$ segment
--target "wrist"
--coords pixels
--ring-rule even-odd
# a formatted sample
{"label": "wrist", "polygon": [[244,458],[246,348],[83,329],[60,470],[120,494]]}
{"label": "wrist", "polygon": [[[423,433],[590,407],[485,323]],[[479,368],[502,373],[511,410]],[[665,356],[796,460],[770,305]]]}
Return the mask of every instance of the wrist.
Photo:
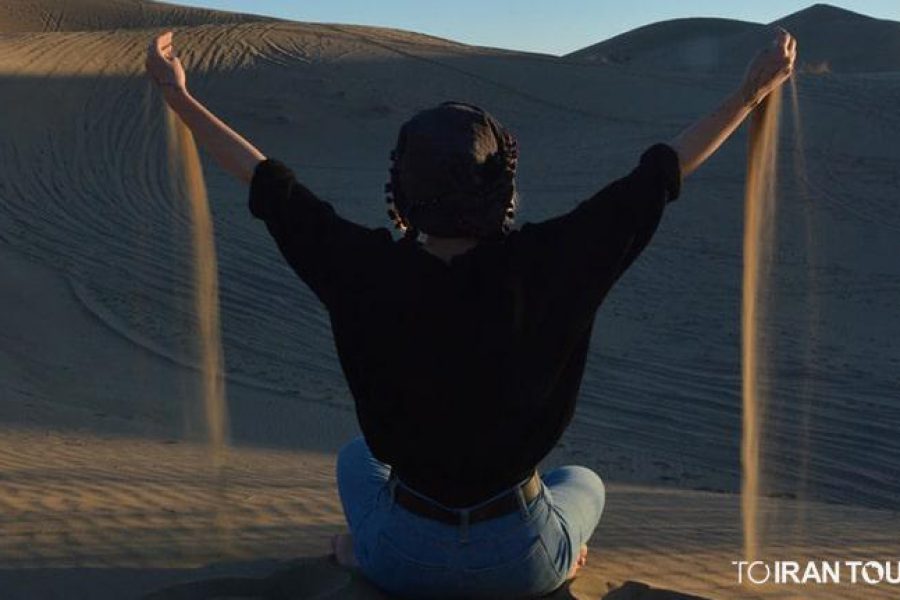
{"label": "wrist", "polygon": [[167,103],[173,105],[182,104],[190,100],[191,96],[186,87],[171,83],[162,83],[158,85]]}
{"label": "wrist", "polygon": [[760,103],[762,96],[757,89],[744,82],[733,94],[733,100],[740,105],[741,108],[747,111],[751,111]]}

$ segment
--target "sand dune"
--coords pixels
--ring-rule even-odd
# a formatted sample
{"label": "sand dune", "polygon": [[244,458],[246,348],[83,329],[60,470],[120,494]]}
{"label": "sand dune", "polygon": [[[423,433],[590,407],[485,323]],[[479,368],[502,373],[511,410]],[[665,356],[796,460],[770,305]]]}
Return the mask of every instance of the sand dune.
{"label": "sand dune", "polygon": [[144,0],[6,0],[0,8],[0,32],[52,32],[123,29],[157,27],[192,26],[214,23],[233,23],[251,21],[269,21],[265,17],[186,7]]}
{"label": "sand dune", "polygon": [[762,25],[735,20],[716,18],[687,18],[660,22],[641,27],[565,55],[566,58],[599,63],[651,65],[662,64],[673,67],[687,69],[700,69],[718,67],[723,59],[722,50],[724,43],[736,35],[751,30],[761,29]]}
{"label": "sand dune", "polygon": [[[3,597],[53,597],[74,580],[135,594],[192,577],[270,574],[274,560],[321,556],[342,524],[331,470],[336,449],[356,431],[353,406],[333,350],[327,314],[282,261],[262,225],[248,215],[245,189],[207,162],[206,173],[216,229],[231,430],[230,474],[222,484],[206,479],[192,306],[187,208],[169,189],[160,101],[142,74],[143,49],[158,27],[176,25],[176,38],[195,94],[267,153],[290,164],[308,187],[334,203],[340,213],[372,226],[387,225],[381,193],[398,127],[412,112],[449,98],[484,105],[519,136],[523,221],[557,215],[631,168],[644,147],[674,135],[736,85],[762,25],[706,19],[657,24],[607,42],[564,58],[470,46],[412,32],[360,26],[295,23],[133,1],[45,2],[15,0],[0,6],[0,313],[0,506],[0,584]],[[898,25],[816,6],[785,19],[810,54],[834,61],[829,76],[799,75],[806,172],[795,174],[793,123],[785,122],[774,311],[766,332],[776,340],[765,458],[772,521],[769,552],[803,559],[834,555],[842,547],[883,560],[898,555],[900,480],[900,325],[899,202],[900,75],[889,71],[891,46],[833,44],[834,31],[887,36]],[[891,597],[883,588],[740,590],[729,577],[740,546],[738,507],[740,402],[739,321],[744,140],[741,134],[688,181],[650,247],[601,308],[574,424],[546,463],[578,462],[596,468],[610,484],[611,497],[587,571],[573,589],[579,597],[596,598],[613,582],[635,579],[705,597]],[[216,529],[211,506],[222,501],[231,528]],[[192,571],[201,564],[243,561],[242,566]]]}
{"label": "sand dune", "polygon": [[799,58],[802,62],[812,65],[826,64],[831,70],[841,72],[883,72],[900,70],[900,22],[878,19],[823,4],[818,4],[774,22],[793,32],[799,37],[810,39]]}
{"label": "sand dune", "polygon": [[766,25],[725,19],[697,18],[671,20],[642,27],[568,54],[566,58],[597,63],[626,64],[644,69],[710,71],[727,71],[744,67],[747,55],[752,56],[770,37],[770,26],[782,26],[803,42],[799,47],[797,64],[802,69],[820,72],[866,73],[900,71],[900,23],[870,17],[825,4],[817,4]]}
{"label": "sand dune", "polygon": [[[338,567],[322,553],[330,536],[344,527],[333,479],[334,456],[321,452],[241,447],[232,451],[225,490],[201,469],[207,460],[204,446],[189,442],[22,430],[0,435],[0,464],[10,479],[0,500],[4,535],[0,542],[0,586],[7,600],[43,598],[138,598],[166,588],[171,592],[153,598],[201,600],[200,590],[218,589],[230,592],[229,598],[257,597],[240,590],[279,590],[281,597],[326,600],[378,600],[387,598],[357,574]],[[740,550],[740,508],[733,495],[616,484],[609,489],[609,512],[597,530],[587,570],[566,590],[552,596],[554,600],[573,598],[595,600],[628,581],[652,582],[655,588],[710,598],[826,598],[838,600],[855,596],[852,586],[830,586],[786,596],[784,586],[741,590],[731,565]],[[769,550],[779,556],[815,556],[817,560],[841,560],[847,552],[834,541],[853,539],[854,556],[896,556],[895,512],[770,498],[761,507],[777,527]],[[681,600],[680,594],[648,595],[632,584],[608,600]],[[892,590],[866,586],[859,598],[893,598]]]}

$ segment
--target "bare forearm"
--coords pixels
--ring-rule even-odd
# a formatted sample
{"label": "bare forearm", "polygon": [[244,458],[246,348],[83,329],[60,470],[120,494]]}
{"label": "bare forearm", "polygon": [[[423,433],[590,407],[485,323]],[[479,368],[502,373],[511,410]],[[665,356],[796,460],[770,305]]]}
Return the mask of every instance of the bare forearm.
{"label": "bare forearm", "polygon": [[791,74],[796,56],[796,41],[785,29],[777,28],[777,33],[771,45],[761,51],[749,64],[740,87],[723,101],[716,110],[687,128],[669,144],[678,152],[683,177],[690,174],[718,149],[760,102],[770,93],[784,83]]}
{"label": "bare forearm", "polygon": [[745,99],[745,94],[739,90],[730,95],[710,114],[694,123],[679,134],[670,144],[675,149],[679,156],[681,166],[682,176],[686,176],[692,172],[716,151],[719,147],[738,127],[751,112],[753,107],[752,102]]}
{"label": "bare forearm", "polygon": [[266,157],[254,146],[208,110],[187,91],[173,87],[164,87],[163,92],[166,102],[178,115],[191,131],[197,141],[214,159],[223,169],[245,182],[250,182],[256,165]]}

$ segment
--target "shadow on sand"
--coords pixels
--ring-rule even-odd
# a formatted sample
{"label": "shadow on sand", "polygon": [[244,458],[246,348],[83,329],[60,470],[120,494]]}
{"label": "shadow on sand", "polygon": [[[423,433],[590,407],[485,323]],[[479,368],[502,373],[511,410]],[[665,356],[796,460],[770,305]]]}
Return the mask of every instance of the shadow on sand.
{"label": "shadow on sand", "polygon": [[[145,596],[142,600],[223,600],[228,599],[283,600],[390,600],[389,596],[380,591],[358,574],[339,566],[331,556],[300,559],[287,563],[272,575],[263,578],[243,577],[226,577],[189,582],[166,588]],[[641,582],[629,581],[603,594],[602,600],[709,600],[700,597],[654,588]],[[543,599],[550,600],[601,600],[600,590],[595,595],[573,592],[568,584]]]}

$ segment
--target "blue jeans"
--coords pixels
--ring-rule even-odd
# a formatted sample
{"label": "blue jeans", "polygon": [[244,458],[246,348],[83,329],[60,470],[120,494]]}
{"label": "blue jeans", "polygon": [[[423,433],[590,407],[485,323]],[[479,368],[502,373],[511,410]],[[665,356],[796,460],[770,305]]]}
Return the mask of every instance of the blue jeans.
{"label": "blue jeans", "polygon": [[337,461],[337,479],[340,498],[354,542],[354,552],[362,572],[371,582],[393,596],[419,598],[522,598],[539,596],[550,592],[562,585],[583,544],[587,543],[598,523],[605,504],[605,488],[599,476],[591,470],[581,466],[562,466],[542,475],[541,492],[528,503],[518,491],[520,510],[501,516],[467,525],[443,523],[411,512],[393,501],[392,486],[404,485],[390,475],[390,467],[374,458],[362,435],[358,436],[340,450]]}

